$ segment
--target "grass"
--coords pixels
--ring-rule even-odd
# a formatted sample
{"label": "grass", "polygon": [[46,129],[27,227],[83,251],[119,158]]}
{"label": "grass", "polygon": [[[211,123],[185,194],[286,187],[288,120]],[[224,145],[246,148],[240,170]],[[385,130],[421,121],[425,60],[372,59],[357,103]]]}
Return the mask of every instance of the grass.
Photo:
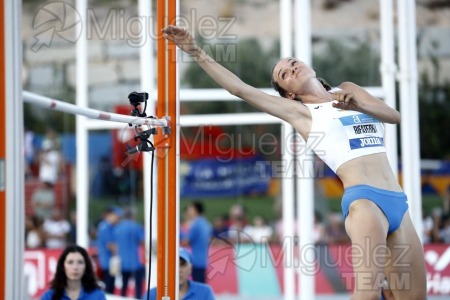
{"label": "grass", "polygon": [[[246,208],[249,222],[257,215],[262,216],[268,220],[274,220],[278,218],[276,211],[276,205],[274,197],[264,196],[252,197],[215,198],[207,199],[198,199],[204,204],[205,210],[205,215],[211,222],[215,217],[223,215],[227,216],[231,206],[235,204],[241,204]],[[111,205],[126,206],[124,202],[120,202],[116,200],[107,198],[100,199],[92,199],[89,204],[89,220],[90,224],[94,224],[101,218],[101,214],[104,209]],[[422,200],[424,209],[429,215],[434,207],[442,207],[442,198],[436,195],[423,195]],[[137,221],[143,223],[144,219],[144,209],[142,199],[137,199],[135,203],[137,213]],[[332,198],[328,200],[328,210],[335,212],[341,212],[340,202],[340,198]],[[182,212],[188,204],[197,199],[181,199],[180,204],[180,209]]]}
{"label": "grass", "polygon": [[[216,216],[228,216],[229,211],[231,206],[235,204],[239,204],[245,207],[247,211],[248,220],[251,221],[253,217],[258,215],[263,217],[267,220],[271,220],[276,218],[275,208],[275,201],[273,197],[263,196],[258,197],[238,198],[220,198],[208,200],[203,200],[199,199],[203,204],[205,208],[205,215],[209,220],[213,220]],[[183,199],[180,205],[181,211],[192,201],[196,199]]]}
{"label": "grass", "polygon": [[[182,199],[180,202],[180,211],[183,211],[190,202],[197,200],[202,202],[205,208],[205,215],[211,222],[215,217],[228,214],[230,207],[235,204],[241,204],[247,209],[249,220],[251,220],[254,216],[259,215],[264,217],[268,220],[275,219],[274,201],[273,197],[263,196],[257,197],[240,198],[242,197],[226,198],[198,199]],[[124,207],[131,204],[108,198],[91,199],[89,206],[89,223],[94,224],[101,219],[102,212],[108,207],[114,205]],[[136,217],[137,221],[143,223],[144,221],[144,204],[142,199],[138,199],[133,205],[138,213]]]}

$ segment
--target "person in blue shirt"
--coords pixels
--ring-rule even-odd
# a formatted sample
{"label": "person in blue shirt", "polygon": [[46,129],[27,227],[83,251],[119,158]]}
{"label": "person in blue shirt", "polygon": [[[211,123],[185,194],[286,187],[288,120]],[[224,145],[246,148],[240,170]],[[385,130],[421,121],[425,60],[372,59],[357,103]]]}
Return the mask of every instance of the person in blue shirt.
{"label": "person in blue shirt", "polygon": [[55,275],[50,284],[50,289],[48,290],[42,295],[41,300],[106,300],[105,294],[100,288],[97,282],[91,260],[86,250],[78,245],[72,245],[65,248],[58,260]]}
{"label": "person in blue shirt", "polygon": [[101,278],[105,285],[105,291],[108,293],[114,293],[115,276],[112,275],[110,271],[110,262],[112,257],[117,255],[117,247],[115,239],[114,228],[116,224],[120,221],[120,219],[123,215],[123,210],[118,207],[109,207],[105,212],[105,216],[103,220],[99,223],[98,227],[97,238],[97,244],[99,263],[101,270]]}
{"label": "person in blue shirt", "polygon": [[[212,289],[209,285],[202,283],[196,282],[189,280],[192,270],[191,257],[190,253],[184,248],[180,248],[179,251],[179,299],[184,300],[214,300],[215,298]],[[153,288],[142,297],[142,300],[156,300],[157,292],[156,288]]]}
{"label": "person in blue shirt", "polygon": [[121,262],[122,286],[121,291],[121,295],[125,297],[130,277],[133,277],[135,281],[135,294],[136,298],[140,298],[143,292],[142,285],[145,273],[145,269],[143,264],[140,259],[139,250],[140,246],[144,246],[145,240],[144,228],[134,220],[134,213],[130,208],[125,211],[124,219],[117,224],[115,228],[115,238],[118,252]]}
{"label": "person in blue shirt", "polygon": [[190,246],[192,250],[192,277],[194,281],[205,283],[206,281],[206,270],[208,262],[208,255],[209,245],[212,234],[212,227],[208,220],[203,216],[204,210],[203,204],[201,202],[193,201],[187,206],[186,213],[186,218],[191,224],[186,235],[182,237],[181,244],[183,246]]}

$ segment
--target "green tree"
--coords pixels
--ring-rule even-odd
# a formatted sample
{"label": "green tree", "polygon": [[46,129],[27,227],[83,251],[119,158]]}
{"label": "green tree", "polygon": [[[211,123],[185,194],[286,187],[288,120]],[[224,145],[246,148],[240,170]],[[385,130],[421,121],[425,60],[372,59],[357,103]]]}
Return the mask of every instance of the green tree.
{"label": "green tree", "polygon": [[[425,72],[420,75],[419,96],[419,110],[420,132],[421,158],[438,159],[448,158],[450,154],[450,140],[447,131],[450,127],[450,82],[440,84],[430,79],[430,74]],[[435,73],[433,77],[438,79],[439,73],[439,64],[436,59],[433,64]]]}
{"label": "green tree", "polygon": [[368,40],[355,45],[349,46],[337,40],[330,40],[327,44],[325,51],[313,55],[313,66],[318,77],[322,77],[332,86],[336,86],[345,81],[350,81],[362,86],[377,86],[381,85],[381,78],[379,70],[380,60],[379,53],[372,48]]}

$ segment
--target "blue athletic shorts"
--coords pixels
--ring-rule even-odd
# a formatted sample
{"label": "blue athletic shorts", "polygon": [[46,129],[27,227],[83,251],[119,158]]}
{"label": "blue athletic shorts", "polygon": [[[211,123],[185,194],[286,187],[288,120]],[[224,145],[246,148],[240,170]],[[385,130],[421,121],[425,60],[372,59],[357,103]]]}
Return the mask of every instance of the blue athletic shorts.
{"label": "blue athletic shorts", "polygon": [[407,195],[403,192],[396,192],[377,188],[367,185],[356,185],[345,189],[341,204],[344,219],[348,216],[350,204],[355,200],[366,199],[373,202],[380,208],[387,218],[389,224],[388,235],[399,228],[404,215],[408,208]]}

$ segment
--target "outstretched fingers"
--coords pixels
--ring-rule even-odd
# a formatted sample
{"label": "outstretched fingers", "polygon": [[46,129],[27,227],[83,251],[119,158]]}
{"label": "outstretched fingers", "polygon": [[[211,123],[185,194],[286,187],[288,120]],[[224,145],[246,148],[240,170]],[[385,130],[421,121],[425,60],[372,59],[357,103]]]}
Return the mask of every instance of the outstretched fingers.
{"label": "outstretched fingers", "polygon": [[355,109],[357,104],[356,105],[354,94],[351,92],[342,90],[333,93],[332,96],[335,101],[333,101],[333,106],[337,108],[344,109]]}
{"label": "outstretched fingers", "polygon": [[188,33],[186,29],[184,28],[173,25],[169,25],[163,29],[162,30],[165,34],[169,35],[186,36]]}

